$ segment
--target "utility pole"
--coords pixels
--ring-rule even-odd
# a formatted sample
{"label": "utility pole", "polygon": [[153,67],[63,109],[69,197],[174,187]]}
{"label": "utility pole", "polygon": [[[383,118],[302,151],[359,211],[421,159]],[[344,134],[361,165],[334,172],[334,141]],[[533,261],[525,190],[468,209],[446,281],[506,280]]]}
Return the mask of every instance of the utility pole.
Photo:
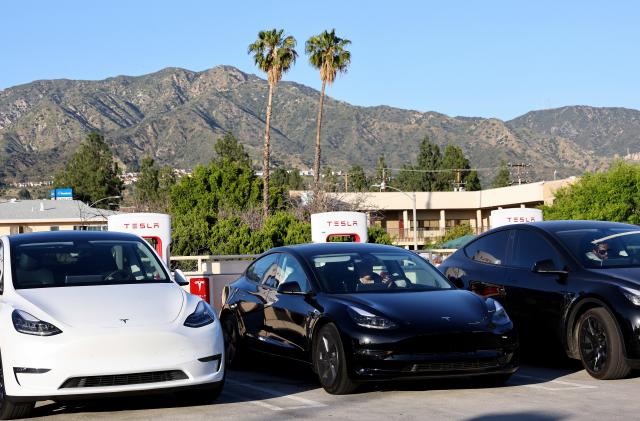
{"label": "utility pole", "polygon": [[455,172],[454,191],[458,192],[460,191],[464,191],[464,187],[465,183],[461,181],[462,176],[461,172],[458,168]]}
{"label": "utility pole", "polygon": [[349,176],[348,172],[345,172],[345,193],[348,192],[348,174]]}
{"label": "utility pole", "polygon": [[507,164],[510,169],[510,174],[512,171],[512,169],[515,169],[515,177],[511,173],[509,178],[517,180],[517,184],[519,185],[523,183],[527,183],[531,181],[528,178],[528,173],[527,168],[532,166],[530,164],[520,162],[522,163],[509,163]]}

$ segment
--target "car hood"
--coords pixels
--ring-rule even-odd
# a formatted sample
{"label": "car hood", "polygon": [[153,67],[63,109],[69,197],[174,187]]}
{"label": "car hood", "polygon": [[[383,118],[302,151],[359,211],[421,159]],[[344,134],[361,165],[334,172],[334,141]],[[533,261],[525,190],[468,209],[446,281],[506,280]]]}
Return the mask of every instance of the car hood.
{"label": "car hood", "polygon": [[588,270],[592,273],[598,274],[599,276],[603,275],[630,283],[636,288],[640,287],[640,267],[634,267],[630,268],[614,268],[592,269]]}
{"label": "car hood", "polygon": [[441,290],[438,291],[374,293],[367,293],[353,294],[342,299],[346,304],[359,306],[364,309],[389,318],[399,323],[422,329],[427,329],[432,331],[458,329],[464,330],[473,329],[484,326],[488,323],[488,315],[486,306],[482,298],[468,291],[460,290]]}
{"label": "car hood", "polygon": [[72,327],[107,327],[140,326],[167,324],[175,320],[181,312],[185,299],[183,291],[173,283],[154,284],[87,286],[30,289],[18,290],[18,294],[30,303],[55,320]]}

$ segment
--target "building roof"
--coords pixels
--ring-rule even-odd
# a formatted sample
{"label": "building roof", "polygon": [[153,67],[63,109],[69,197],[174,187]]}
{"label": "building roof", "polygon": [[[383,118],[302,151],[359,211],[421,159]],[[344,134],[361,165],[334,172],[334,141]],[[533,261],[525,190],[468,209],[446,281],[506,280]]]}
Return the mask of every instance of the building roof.
{"label": "building roof", "polygon": [[[449,191],[425,192],[402,192],[389,190],[384,192],[334,193],[327,194],[339,201],[350,204],[361,211],[374,210],[402,210],[413,209],[413,198],[415,193],[416,210],[490,209],[525,205],[552,204],[556,189],[576,182],[576,178],[569,178],[555,181],[545,181],[477,191],[469,191],[453,192]],[[303,197],[308,192],[292,191],[290,195]]]}
{"label": "building roof", "polygon": [[90,207],[81,201],[75,200],[10,200],[12,201],[0,202],[0,223],[10,223],[75,222],[93,222],[106,221],[107,217],[118,212]]}

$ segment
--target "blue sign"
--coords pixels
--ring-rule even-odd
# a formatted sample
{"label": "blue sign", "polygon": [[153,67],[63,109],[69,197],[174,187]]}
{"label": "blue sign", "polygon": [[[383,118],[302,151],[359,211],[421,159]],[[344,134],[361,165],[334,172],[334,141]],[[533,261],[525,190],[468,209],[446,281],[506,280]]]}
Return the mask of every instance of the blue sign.
{"label": "blue sign", "polygon": [[50,191],[50,196],[52,200],[61,200],[59,199],[66,200],[64,199],[69,200],[73,199],[73,192],[72,188],[57,188],[59,189],[54,189]]}

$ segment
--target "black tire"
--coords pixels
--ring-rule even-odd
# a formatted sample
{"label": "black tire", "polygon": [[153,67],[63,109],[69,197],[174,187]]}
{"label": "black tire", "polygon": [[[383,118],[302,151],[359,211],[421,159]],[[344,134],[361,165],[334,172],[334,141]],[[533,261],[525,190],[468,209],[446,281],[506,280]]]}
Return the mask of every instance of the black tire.
{"label": "black tire", "polygon": [[0,358],[0,419],[4,420],[11,419],[26,418],[30,417],[36,402],[16,403],[11,401],[10,397],[6,397],[4,378],[4,373],[2,368],[1,357]]}
{"label": "black tire", "polygon": [[354,391],[358,385],[348,376],[348,368],[343,345],[338,331],[334,324],[329,323],[321,328],[318,332],[314,342],[313,355],[313,362],[315,370],[322,386],[328,393],[336,395],[348,394]]}
{"label": "black tire", "polygon": [[577,335],[579,355],[585,369],[592,377],[603,380],[619,379],[627,376],[631,370],[624,356],[624,346],[615,321],[605,308],[593,308],[584,313],[579,319],[577,326]]}
{"label": "black tire", "polygon": [[224,379],[219,382],[215,383],[200,388],[176,392],[176,397],[182,402],[184,402],[190,405],[206,405],[215,402],[218,398],[223,389],[225,380]]}
{"label": "black tire", "polygon": [[229,314],[224,315],[221,322],[223,332],[225,347],[225,359],[226,367],[233,368],[237,368],[241,366],[244,352],[244,348],[239,334],[237,318],[233,314]]}

